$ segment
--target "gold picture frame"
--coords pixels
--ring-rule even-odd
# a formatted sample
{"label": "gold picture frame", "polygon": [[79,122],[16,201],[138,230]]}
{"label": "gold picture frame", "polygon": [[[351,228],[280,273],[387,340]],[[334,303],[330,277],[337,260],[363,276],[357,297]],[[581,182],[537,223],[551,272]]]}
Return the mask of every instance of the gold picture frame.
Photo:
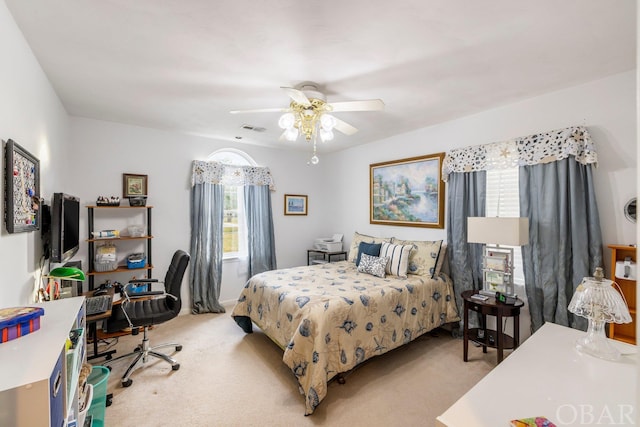
{"label": "gold picture frame", "polygon": [[445,156],[443,152],[416,157],[378,163],[370,165],[370,224],[437,228],[444,228],[444,181],[442,181],[442,164]]}
{"label": "gold picture frame", "polygon": [[308,195],[302,195],[284,194],[284,215],[307,215],[308,209]]}
{"label": "gold picture frame", "polygon": [[123,176],[123,198],[140,197],[146,197],[148,194],[148,176],[146,175],[124,173]]}

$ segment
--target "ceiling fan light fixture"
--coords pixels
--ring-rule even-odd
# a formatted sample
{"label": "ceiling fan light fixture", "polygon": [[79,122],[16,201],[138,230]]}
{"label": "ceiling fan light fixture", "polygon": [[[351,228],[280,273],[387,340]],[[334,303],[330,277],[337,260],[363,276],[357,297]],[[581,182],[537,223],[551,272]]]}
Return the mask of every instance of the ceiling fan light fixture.
{"label": "ceiling fan light fixture", "polygon": [[324,142],[333,140],[334,139],[334,135],[332,131],[333,130],[328,130],[323,127],[322,127],[319,132],[321,140]]}
{"label": "ceiling fan light fixture", "polygon": [[296,141],[297,138],[299,133],[298,129],[294,127],[290,127],[285,130],[284,134],[284,138],[289,141]]}
{"label": "ceiling fan light fixture", "polygon": [[323,114],[320,118],[320,123],[323,130],[330,131],[336,126],[337,122],[335,117],[329,114]]}
{"label": "ceiling fan light fixture", "polygon": [[[295,123],[295,117],[293,113],[289,112],[287,112],[281,116],[278,122],[279,127],[283,129],[287,129],[288,130],[293,128]],[[297,136],[297,130],[296,132],[296,138]]]}

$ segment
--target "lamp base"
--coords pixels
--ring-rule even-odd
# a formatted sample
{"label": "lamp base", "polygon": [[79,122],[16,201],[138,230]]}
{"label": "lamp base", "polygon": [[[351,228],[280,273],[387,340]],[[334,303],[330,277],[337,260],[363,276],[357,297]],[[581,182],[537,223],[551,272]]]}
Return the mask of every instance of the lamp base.
{"label": "lamp base", "polygon": [[588,354],[592,356],[611,361],[616,361],[620,359],[621,355],[620,351],[611,344],[606,337],[604,330],[605,322],[589,319],[589,324],[586,336],[581,338],[576,341],[576,348],[579,352]]}

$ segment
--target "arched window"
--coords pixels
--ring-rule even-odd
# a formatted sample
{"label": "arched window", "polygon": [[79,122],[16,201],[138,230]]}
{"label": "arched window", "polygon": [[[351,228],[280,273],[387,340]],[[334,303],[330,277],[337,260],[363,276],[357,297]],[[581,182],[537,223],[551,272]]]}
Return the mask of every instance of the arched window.
{"label": "arched window", "polygon": [[[223,228],[223,259],[243,258],[247,256],[247,229],[245,221],[244,204],[244,190],[243,186],[233,186],[225,185],[224,223]],[[242,166],[257,166],[257,163],[247,154],[243,151],[231,148],[227,148],[218,150],[209,155],[207,160],[211,161],[215,161],[227,164]]]}

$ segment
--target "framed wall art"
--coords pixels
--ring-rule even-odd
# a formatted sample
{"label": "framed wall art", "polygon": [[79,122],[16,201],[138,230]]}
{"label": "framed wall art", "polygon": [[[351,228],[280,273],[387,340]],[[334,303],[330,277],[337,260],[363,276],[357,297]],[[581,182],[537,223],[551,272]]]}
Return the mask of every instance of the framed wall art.
{"label": "framed wall art", "polygon": [[146,197],[148,194],[148,175],[131,174],[125,173],[123,176],[123,198],[140,197]]}
{"label": "framed wall art", "polygon": [[370,166],[370,223],[374,224],[437,228],[444,228],[444,183],[441,178],[441,171],[445,153],[436,153],[423,156],[372,164]]}
{"label": "framed wall art", "polygon": [[6,228],[9,233],[26,232],[40,229],[40,177],[39,160],[10,138],[5,145],[5,180],[4,207]]}
{"label": "framed wall art", "polygon": [[308,197],[305,195],[297,195],[285,194],[284,199],[284,215],[307,215],[307,203]]}

